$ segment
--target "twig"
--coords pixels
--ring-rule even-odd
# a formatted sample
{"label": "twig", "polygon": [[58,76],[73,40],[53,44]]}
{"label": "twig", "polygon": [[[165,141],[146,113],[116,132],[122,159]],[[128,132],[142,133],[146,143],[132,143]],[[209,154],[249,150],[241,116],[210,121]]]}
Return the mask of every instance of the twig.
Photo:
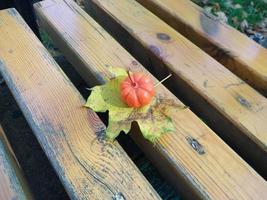
{"label": "twig", "polygon": [[171,74],[169,74],[169,75],[154,85],[154,87],[156,87],[165,81],[173,75]]}

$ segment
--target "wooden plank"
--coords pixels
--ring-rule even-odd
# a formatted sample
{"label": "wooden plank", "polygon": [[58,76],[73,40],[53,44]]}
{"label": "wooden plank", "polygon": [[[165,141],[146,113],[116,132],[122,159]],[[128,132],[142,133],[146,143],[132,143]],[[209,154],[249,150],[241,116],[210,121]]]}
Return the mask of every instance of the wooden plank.
{"label": "wooden plank", "polygon": [[19,15],[14,9],[0,11],[0,71],[25,116],[40,144],[53,166],[71,199],[160,199],[158,195],[126,154],[117,142],[112,143],[103,140],[104,129],[104,125],[95,113],[83,107],[85,102],[80,94],[32,32]]}
{"label": "wooden plank", "polygon": [[[177,130],[175,134],[165,135],[154,145],[143,139],[140,133],[131,135],[134,140],[151,159],[165,178],[172,182],[176,189],[189,199],[251,199],[264,199],[267,193],[267,186],[265,181],[260,177],[210,129],[188,109],[182,109],[177,113],[173,113],[173,119]],[[94,75],[98,84],[104,82],[109,78],[106,66],[119,66],[146,73],[156,80],[153,76],[124,49],[100,26],[80,8],[73,1],[54,1],[49,0],[35,4],[36,13],[41,26],[46,30],[63,53],[92,87],[91,80]],[[157,87],[157,92],[172,98],[179,104],[184,105],[162,85]],[[202,153],[198,147],[194,149],[192,141],[194,141],[204,149]]]}
{"label": "wooden plank", "polygon": [[33,1],[31,0],[1,0],[0,3],[0,10],[14,7],[19,12],[26,22],[38,37],[39,37],[39,32],[33,11]]}
{"label": "wooden plank", "polygon": [[187,102],[189,106],[203,118],[213,129],[259,172],[267,179],[267,171],[265,166],[267,166],[267,99],[258,93],[252,88],[225,68],[180,34],[134,0],[127,0],[122,2],[118,0],[94,0],[85,2],[87,10],[107,29],[111,31],[114,36],[148,68],[160,79],[170,72],[174,74],[167,82],[176,94]]}
{"label": "wooden plank", "polygon": [[180,0],[179,3],[174,0],[136,0],[140,3],[161,18],[171,26],[221,63],[230,70],[266,96],[267,96],[267,50],[235,29],[218,20],[213,16],[207,13],[201,8],[189,0]]}
{"label": "wooden plank", "polygon": [[0,199],[7,200],[19,199],[22,200],[28,200],[33,199],[29,189],[18,163],[16,158],[1,126],[0,124],[0,181]]}

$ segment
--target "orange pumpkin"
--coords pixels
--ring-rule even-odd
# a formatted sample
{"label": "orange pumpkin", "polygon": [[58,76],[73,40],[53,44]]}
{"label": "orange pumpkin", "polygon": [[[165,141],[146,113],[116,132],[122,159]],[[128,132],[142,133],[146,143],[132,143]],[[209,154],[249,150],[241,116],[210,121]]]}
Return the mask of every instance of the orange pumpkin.
{"label": "orange pumpkin", "polygon": [[144,74],[142,73],[134,73],[132,74],[128,73],[128,77],[125,78],[121,83],[120,87],[121,97],[123,101],[124,102],[130,107],[138,108],[146,105],[150,103],[155,94],[154,85],[152,80]]}

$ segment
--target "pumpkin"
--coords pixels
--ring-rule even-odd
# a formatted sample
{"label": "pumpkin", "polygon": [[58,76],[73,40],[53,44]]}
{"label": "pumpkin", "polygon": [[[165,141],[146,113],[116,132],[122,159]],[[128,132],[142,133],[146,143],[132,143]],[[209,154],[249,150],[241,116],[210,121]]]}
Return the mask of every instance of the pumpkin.
{"label": "pumpkin", "polygon": [[125,103],[130,107],[132,107],[137,108],[142,107],[150,103],[155,94],[154,86],[153,82],[149,77],[142,73],[136,73],[130,74],[128,71],[128,77],[127,77],[122,81],[120,85],[120,89],[121,97],[124,103]]}

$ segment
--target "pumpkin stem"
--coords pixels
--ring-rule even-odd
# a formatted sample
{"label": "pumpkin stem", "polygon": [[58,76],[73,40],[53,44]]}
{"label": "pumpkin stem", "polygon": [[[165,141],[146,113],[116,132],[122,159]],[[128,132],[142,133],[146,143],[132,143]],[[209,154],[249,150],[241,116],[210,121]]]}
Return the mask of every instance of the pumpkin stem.
{"label": "pumpkin stem", "polygon": [[154,87],[156,87],[165,81],[173,75],[171,74],[169,74],[169,75],[154,85]]}
{"label": "pumpkin stem", "polygon": [[130,80],[133,86],[137,85],[136,84],[133,80],[130,74],[130,70],[128,70],[127,73]]}

